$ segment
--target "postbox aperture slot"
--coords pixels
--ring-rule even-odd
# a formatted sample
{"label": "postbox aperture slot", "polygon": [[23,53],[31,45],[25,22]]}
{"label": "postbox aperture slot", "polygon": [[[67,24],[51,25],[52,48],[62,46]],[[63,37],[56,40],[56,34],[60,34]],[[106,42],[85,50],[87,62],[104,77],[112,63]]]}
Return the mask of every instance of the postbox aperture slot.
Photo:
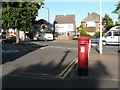
{"label": "postbox aperture slot", "polygon": [[85,44],[78,44],[81,45],[87,45]]}

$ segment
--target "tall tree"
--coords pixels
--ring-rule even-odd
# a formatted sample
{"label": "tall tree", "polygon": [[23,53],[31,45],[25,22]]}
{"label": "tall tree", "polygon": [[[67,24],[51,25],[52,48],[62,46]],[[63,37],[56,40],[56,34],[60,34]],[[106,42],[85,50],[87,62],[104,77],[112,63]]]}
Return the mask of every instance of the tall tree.
{"label": "tall tree", "polygon": [[116,6],[116,8],[112,13],[118,14],[118,22],[120,25],[120,0]]}
{"label": "tall tree", "polygon": [[41,8],[39,7],[45,3],[41,2],[40,1],[40,5],[38,2],[22,2],[23,1],[21,0],[21,2],[6,2],[2,2],[2,27],[3,29],[7,29],[12,28],[17,30],[16,41],[17,44],[19,41],[19,32],[20,30],[25,32],[26,31],[27,31],[31,28],[33,23],[34,23],[35,19],[38,14],[38,10]]}
{"label": "tall tree", "polygon": [[[116,8],[113,12],[111,12],[116,14],[120,13],[120,2],[118,2],[117,6],[116,4]],[[120,15],[118,15],[119,20],[120,19]]]}
{"label": "tall tree", "polygon": [[106,22],[106,26],[110,26],[113,25],[113,22],[109,15],[105,14],[104,18],[103,18]]}
{"label": "tall tree", "polygon": [[105,25],[105,27],[107,31],[113,26],[113,22],[111,18],[110,19],[109,15],[105,14],[104,18],[102,19],[104,20],[103,25]]}

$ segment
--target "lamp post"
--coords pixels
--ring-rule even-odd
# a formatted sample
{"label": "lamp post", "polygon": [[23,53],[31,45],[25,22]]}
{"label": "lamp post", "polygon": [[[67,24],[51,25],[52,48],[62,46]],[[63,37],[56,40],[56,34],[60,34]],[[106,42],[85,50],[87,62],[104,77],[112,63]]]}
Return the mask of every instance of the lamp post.
{"label": "lamp post", "polygon": [[50,8],[42,7],[43,8],[44,8],[48,10],[48,23],[50,21],[49,18],[50,15],[49,14],[50,14],[49,9]]}
{"label": "lamp post", "polygon": [[99,48],[99,53],[102,54],[102,0],[100,0],[100,35]]}
{"label": "lamp post", "polygon": [[43,7],[41,7],[47,9],[48,11],[48,21],[47,26],[47,30],[48,32],[50,28],[49,23],[50,22],[49,19],[49,8]]}

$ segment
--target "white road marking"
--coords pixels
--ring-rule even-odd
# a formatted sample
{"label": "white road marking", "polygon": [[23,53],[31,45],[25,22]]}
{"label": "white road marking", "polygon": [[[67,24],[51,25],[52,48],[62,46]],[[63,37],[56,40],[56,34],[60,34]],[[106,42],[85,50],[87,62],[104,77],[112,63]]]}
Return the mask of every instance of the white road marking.
{"label": "white road marking", "polygon": [[[120,80],[117,79],[106,79],[106,78],[92,78],[92,77],[84,77],[82,76],[83,77],[75,76],[75,77],[73,77],[74,78],[96,79],[96,80],[112,80],[112,81],[120,81]],[[71,78],[72,78],[72,77]]]}
{"label": "white road marking", "polygon": [[12,50],[2,50],[2,52],[7,53],[15,53],[20,51],[21,50],[16,50],[10,49]]}
{"label": "white road marking", "polygon": [[9,75],[7,76],[18,77],[24,78],[37,79],[54,79],[56,78],[52,78],[40,77],[28,76],[23,76],[13,75]]}
{"label": "white road marking", "polygon": [[79,50],[76,48],[71,48],[65,47],[53,46],[49,46],[47,47],[53,48],[64,49],[75,50]]}

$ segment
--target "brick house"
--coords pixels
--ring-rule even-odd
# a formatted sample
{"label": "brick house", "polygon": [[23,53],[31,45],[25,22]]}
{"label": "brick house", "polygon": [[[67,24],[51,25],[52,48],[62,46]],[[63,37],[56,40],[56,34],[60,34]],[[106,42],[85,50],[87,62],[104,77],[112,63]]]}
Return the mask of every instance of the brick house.
{"label": "brick house", "polygon": [[88,13],[88,16],[80,22],[82,23],[80,24],[84,24],[85,25],[87,29],[87,33],[92,36],[93,35],[97,32],[100,31],[100,15],[96,14],[98,13],[92,12],[94,13],[89,14],[91,13]]}
{"label": "brick house", "polygon": [[76,32],[76,26],[75,19],[75,15],[56,15],[54,22],[56,22],[55,25],[55,32],[59,33],[58,34],[57,40],[58,39],[71,39],[72,37]]}

